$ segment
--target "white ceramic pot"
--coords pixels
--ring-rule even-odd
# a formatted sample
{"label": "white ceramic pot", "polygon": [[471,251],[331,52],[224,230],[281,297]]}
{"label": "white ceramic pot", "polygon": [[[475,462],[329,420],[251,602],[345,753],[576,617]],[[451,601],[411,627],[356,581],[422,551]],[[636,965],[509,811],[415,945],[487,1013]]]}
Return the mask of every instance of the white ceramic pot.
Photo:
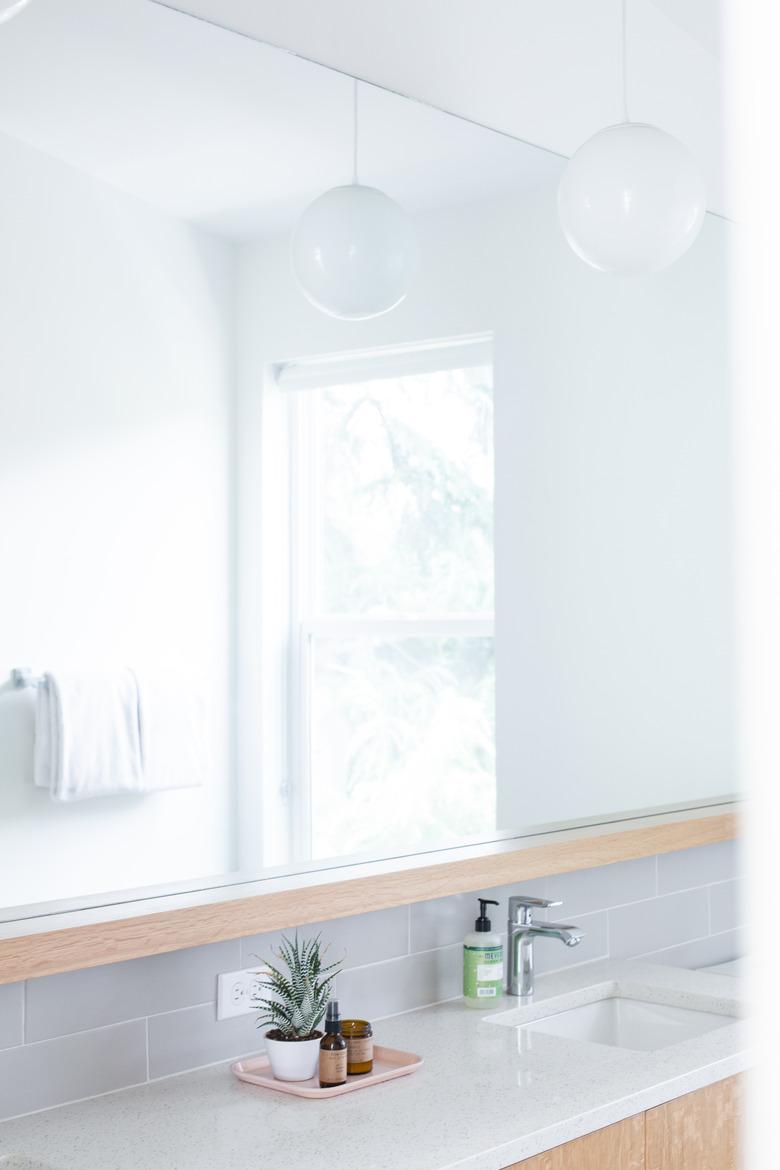
{"label": "white ceramic pot", "polygon": [[317,1074],[321,1033],[317,1033],[315,1037],[309,1040],[281,1040],[265,1038],[266,1050],[275,1079],[286,1081],[303,1081],[313,1079]]}

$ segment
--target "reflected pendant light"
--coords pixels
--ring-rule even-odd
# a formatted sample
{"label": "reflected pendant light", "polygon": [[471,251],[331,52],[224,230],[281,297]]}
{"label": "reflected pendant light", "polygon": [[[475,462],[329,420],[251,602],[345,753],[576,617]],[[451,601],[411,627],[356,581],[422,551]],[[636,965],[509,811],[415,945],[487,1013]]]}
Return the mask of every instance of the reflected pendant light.
{"label": "reflected pendant light", "polygon": [[353,179],[351,184],[330,189],[313,201],[303,213],[293,235],[291,253],[293,272],[305,296],[324,313],[345,320],[367,319],[389,312],[405,298],[416,265],[417,247],[412,225],[399,205],[380,190],[360,184],[358,178],[358,84],[355,80],[353,95]]}
{"label": "reflected pendant light", "polygon": [[639,275],[658,271],[672,264],[689,249],[701,229],[706,208],[704,182],[691,154],[679,140],[653,125],[630,122],[627,103],[626,58],[626,0],[622,0],[622,78],[623,122],[600,131],[581,146],[566,166],[558,191],[559,217],[564,234],[574,253],[591,266],[607,273]]}
{"label": "reflected pendant light", "polygon": [[0,0],[0,24],[11,19],[21,11],[29,2],[29,0]]}

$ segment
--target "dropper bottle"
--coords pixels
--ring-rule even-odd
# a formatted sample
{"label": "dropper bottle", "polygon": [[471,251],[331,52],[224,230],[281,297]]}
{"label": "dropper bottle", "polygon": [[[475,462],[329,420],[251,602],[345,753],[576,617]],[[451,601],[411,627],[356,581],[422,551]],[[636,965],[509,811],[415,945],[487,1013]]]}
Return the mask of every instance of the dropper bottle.
{"label": "dropper bottle", "polygon": [[327,1004],[325,1023],[325,1034],[320,1043],[319,1066],[319,1083],[321,1088],[331,1088],[345,1084],[347,1077],[347,1043],[341,1032],[341,1022],[338,1001],[333,1000]]}

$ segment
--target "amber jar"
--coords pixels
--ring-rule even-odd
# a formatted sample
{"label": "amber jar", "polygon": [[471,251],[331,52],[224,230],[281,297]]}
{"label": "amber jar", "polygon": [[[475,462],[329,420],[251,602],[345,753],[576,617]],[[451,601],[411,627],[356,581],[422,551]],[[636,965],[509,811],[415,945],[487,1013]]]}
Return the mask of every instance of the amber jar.
{"label": "amber jar", "polygon": [[347,1075],[351,1076],[371,1073],[373,1066],[373,1032],[371,1024],[365,1020],[353,1020],[342,1020],[342,1033],[347,1043]]}

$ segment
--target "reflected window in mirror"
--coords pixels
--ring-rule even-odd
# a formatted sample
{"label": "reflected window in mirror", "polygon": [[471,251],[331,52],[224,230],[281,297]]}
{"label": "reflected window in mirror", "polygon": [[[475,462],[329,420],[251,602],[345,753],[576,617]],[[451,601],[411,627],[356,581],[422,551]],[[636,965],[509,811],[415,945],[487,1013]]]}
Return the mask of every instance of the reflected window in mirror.
{"label": "reflected window in mirror", "polygon": [[280,380],[288,415],[290,509],[286,743],[290,843],[296,860],[418,849],[494,830],[496,817],[493,593],[493,401],[490,345],[481,342],[357,355],[352,361],[309,363]]}

